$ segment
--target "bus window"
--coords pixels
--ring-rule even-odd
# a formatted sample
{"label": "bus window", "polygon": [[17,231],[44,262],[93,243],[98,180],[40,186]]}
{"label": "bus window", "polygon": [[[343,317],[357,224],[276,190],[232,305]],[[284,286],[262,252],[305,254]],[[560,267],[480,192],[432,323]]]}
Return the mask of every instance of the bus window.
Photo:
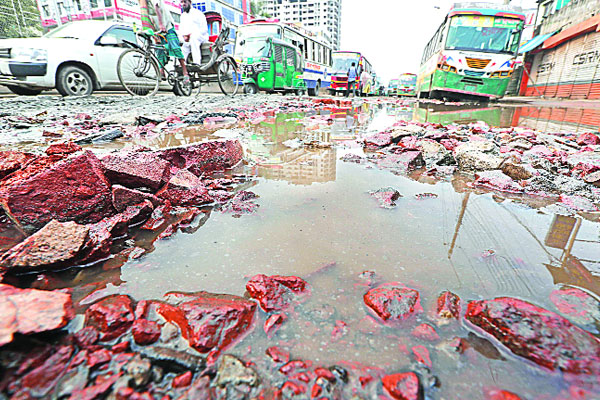
{"label": "bus window", "polygon": [[320,63],[322,63],[322,48],[320,44],[317,44],[318,61]]}
{"label": "bus window", "polygon": [[305,38],[304,41],[304,56],[307,60],[308,58],[308,39]]}

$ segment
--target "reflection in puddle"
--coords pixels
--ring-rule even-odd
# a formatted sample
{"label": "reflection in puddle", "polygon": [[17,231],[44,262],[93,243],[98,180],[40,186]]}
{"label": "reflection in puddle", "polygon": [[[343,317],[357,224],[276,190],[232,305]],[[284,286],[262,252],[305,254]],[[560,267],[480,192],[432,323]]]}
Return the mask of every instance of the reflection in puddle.
{"label": "reflection in puddle", "polygon": [[[171,130],[174,134],[164,135],[160,130],[127,138],[118,139],[110,143],[101,143],[83,146],[100,153],[121,148],[126,145],[136,145],[154,148],[162,148],[188,144],[210,139],[213,132],[223,129],[244,128],[263,135],[267,141],[283,142],[282,137],[294,138],[298,134],[314,130],[323,125],[328,126],[329,140],[340,141],[353,139],[367,124],[370,130],[381,130],[390,125],[389,121],[399,120],[445,124],[465,124],[482,121],[491,126],[502,127],[521,126],[549,133],[569,133],[596,132],[600,130],[600,108],[580,108],[493,105],[485,106],[466,104],[460,106],[428,103],[418,103],[410,102],[395,104],[379,102],[359,103],[348,107],[328,107],[312,114],[299,113],[279,114],[273,117],[267,117],[261,122],[255,125],[248,122],[241,122],[231,118],[208,120],[202,125],[189,128]],[[60,129],[47,130],[28,124],[15,129],[0,131],[0,150],[18,149],[25,151],[40,151],[53,142],[73,139],[72,135]]]}
{"label": "reflection in puddle", "polygon": [[419,104],[414,109],[414,113],[412,117],[413,121],[437,123],[444,125],[452,123],[465,124],[482,121],[491,126],[504,127],[527,127],[544,133],[571,133],[598,132],[600,128],[600,108],[573,108],[551,107],[519,106],[513,107],[496,105],[485,107],[477,107],[470,105],[465,105],[460,107],[430,104]]}
{"label": "reflection in puddle", "polygon": [[313,183],[334,181],[336,177],[336,153],[335,149],[329,149],[312,151],[308,151],[304,149],[287,149],[277,156],[278,162],[270,164],[258,164],[254,170],[257,176],[272,180],[283,180],[296,185],[309,185]]}

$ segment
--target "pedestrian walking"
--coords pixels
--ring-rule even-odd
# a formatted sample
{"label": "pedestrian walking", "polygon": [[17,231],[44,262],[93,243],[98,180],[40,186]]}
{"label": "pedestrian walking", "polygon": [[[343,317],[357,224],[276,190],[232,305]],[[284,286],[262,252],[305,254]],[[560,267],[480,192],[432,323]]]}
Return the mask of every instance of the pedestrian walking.
{"label": "pedestrian walking", "polygon": [[350,90],[352,90],[352,92],[355,96],[355,92],[354,88],[357,76],[356,63],[353,62],[351,66],[348,71],[348,82],[345,94],[345,98],[349,96]]}

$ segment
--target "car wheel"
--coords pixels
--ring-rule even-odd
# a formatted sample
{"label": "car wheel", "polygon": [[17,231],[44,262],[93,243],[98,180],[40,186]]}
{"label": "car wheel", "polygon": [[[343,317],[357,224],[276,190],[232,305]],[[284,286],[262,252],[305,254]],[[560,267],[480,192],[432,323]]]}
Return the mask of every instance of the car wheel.
{"label": "car wheel", "polygon": [[22,87],[14,86],[7,86],[8,90],[9,90],[13,93],[19,95],[32,96],[40,94],[43,90],[35,89],[31,89]]}
{"label": "car wheel", "polygon": [[93,82],[89,74],[81,68],[77,66],[69,65],[69,66],[62,67],[58,73],[56,87],[60,94],[64,96],[85,96],[90,95],[93,91]]}

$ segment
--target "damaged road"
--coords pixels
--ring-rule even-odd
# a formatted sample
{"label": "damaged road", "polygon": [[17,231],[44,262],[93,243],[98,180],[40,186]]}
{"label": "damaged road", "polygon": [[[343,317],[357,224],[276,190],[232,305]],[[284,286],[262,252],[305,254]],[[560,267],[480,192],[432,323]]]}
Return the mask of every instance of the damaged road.
{"label": "damaged road", "polygon": [[443,125],[406,118],[404,109],[416,106],[410,101],[385,99],[349,100],[260,96],[132,99],[120,97],[10,99],[0,118],[0,208],[0,317],[0,397],[19,399],[351,399],[594,399],[600,395],[597,378],[600,367],[600,138],[596,132],[541,132],[523,126],[497,127],[484,121]]}

